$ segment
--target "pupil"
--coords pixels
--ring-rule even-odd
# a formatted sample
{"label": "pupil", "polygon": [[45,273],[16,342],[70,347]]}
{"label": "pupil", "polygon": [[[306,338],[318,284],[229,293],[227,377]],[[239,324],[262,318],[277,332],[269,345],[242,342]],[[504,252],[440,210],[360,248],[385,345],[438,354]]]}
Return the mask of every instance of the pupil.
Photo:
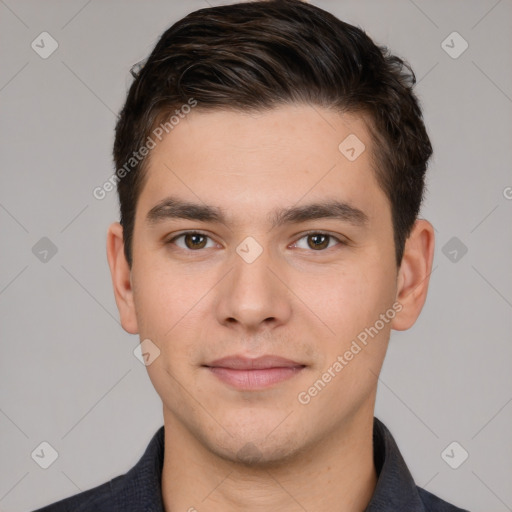
{"label": "pupil", "polygon": [[312,235],[311,238],[313,241],[313,248],[324,248],[326,245],[325,241],[329,238],[325,235]]}
{"label": "pupil", "polygon": [[204,239],[202,244],[200,240],[204,238],[204,236],[203,235],[197,234],[191,234],[187,235],[187,241],[191,243],[187,243],[188,248],[196,248],[204,246]]}

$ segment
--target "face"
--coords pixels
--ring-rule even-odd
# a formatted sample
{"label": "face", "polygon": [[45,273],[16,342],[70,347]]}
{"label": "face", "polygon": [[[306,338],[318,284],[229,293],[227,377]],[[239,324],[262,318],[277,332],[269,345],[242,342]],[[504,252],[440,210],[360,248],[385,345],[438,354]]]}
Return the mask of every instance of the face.
{"label": "face", "polygon": [[[319,444],[321,440],[349,428],[361,415],[372,415],[377,381],[396,311],[397,277],[390,204],[376,181],[370,158],[372,144],[362,118],[297,104],[258,114],[192,111],[152,150],[147,179],[138,201],[133,238],[133,264],[130,277],[132,306],[122,313],[123,326],[158,347],[159,355],[146,369],[164,404],[164,419],[191,434],[207,450],[229,460],[249,460],[257,452],[260,463],[273,463]],[[338,147],[352,133],[366,148],[355,160],[362,146]],[[232,356],[239,359],[217,361]]]}

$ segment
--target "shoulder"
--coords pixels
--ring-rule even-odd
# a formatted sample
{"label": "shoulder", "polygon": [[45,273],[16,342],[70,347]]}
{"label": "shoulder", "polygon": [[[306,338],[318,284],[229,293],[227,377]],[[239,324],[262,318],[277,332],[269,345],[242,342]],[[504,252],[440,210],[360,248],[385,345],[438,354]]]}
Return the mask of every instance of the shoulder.
{"label": "shoulder", "polygon": [[467,510],[459,508],[445,501],[433,494],[417,486],[418,493],[421,500],[424,506],[426,512],[468,512]]}
{"label": "shoulder", "polygon": [[74,495],[39,509],[33,512],[110,512],[115,509],[116,495],[114,491],[115,487],[123,480],[124,474],[86,491]]}
{"label": "shoulder", "polygon": [[118,476],[102,484],[34,511],[35,512],[127,512],[143,510],[155,512],[163,512],[163,507],[161,495],[161,477],[164,453],[164,427],[162,426],[154,435],[141,458],[127,473]]}

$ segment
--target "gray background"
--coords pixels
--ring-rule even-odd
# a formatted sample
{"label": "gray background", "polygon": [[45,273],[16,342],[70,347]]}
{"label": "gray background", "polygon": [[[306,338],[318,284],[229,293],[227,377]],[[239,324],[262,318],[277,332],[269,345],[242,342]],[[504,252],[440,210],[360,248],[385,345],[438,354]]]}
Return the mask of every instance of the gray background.
{"label": "gray background", "polygon": [[[118,217],[115,192],[100,202],[91,192],[112,174],[111,151],[115,118],[130,83],[129,67],[146,56],[163,30],[190,11],[222,2],[204,1],[28,1],[0,0],[1,63],[0,68],[1,156],[0,221],[2,246],[0,268],[1,347],[0,366],[0,510],[13,512],[26,511],[89,488],[126,471],[136,463],[156,429],[163,423],[160,401],[142,364],[132,355],[139,339],[124,332],[119,324],[105,252],[106,229]],[[397,440],[417,484],[463,507],[482,512],[512,510],[512,388],[511,384],[512,232],[511,228],[512,164],[512,1],[315,1],[344,20],[363,27],[370,36],[410,62],[419,80],[418,89],[435,152],[429,171],[428,193],[422,215],[433,223],[437,232],[436,253],[428,300],[418,323],[409,331],[394,333],[381,377],[376,414],[386,423]],[[59,453],[58,459],[45,471],[30,456],[43,440],[49,442]],[[451,469],[440,454],[454,440],[470,454],[458,469]],[[45,30],[60,44],[50,58],[42,59],[30,45]],[[441,44],[455,30],[470,44],[458,58],[452,58]],[[33,246],[47,236],[58,250],[44,262]],[[446,42],[453,52],[462,49],[461,39]],[[459,447],[450,454],[453,463],[462,455]]]}

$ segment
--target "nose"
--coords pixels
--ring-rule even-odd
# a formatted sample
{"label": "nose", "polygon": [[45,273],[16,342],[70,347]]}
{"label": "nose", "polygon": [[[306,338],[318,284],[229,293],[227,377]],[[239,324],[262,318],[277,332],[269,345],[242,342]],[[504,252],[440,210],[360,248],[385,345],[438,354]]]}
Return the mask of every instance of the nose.
{"label": "nose", "polygon": [[254,260],[244,258],[242,253],[235,253],[230,261],[232,269],[216,289],[216,310],[217,320],[223,325],[239,330],[241,334],[250,332],[254,333],[283,325],[288,322],[292,312],[291,298],[286,286],[286,277],[283,264],[280,264],[278,258],[272,258],[270,252],[264,249],[262,253]]}

